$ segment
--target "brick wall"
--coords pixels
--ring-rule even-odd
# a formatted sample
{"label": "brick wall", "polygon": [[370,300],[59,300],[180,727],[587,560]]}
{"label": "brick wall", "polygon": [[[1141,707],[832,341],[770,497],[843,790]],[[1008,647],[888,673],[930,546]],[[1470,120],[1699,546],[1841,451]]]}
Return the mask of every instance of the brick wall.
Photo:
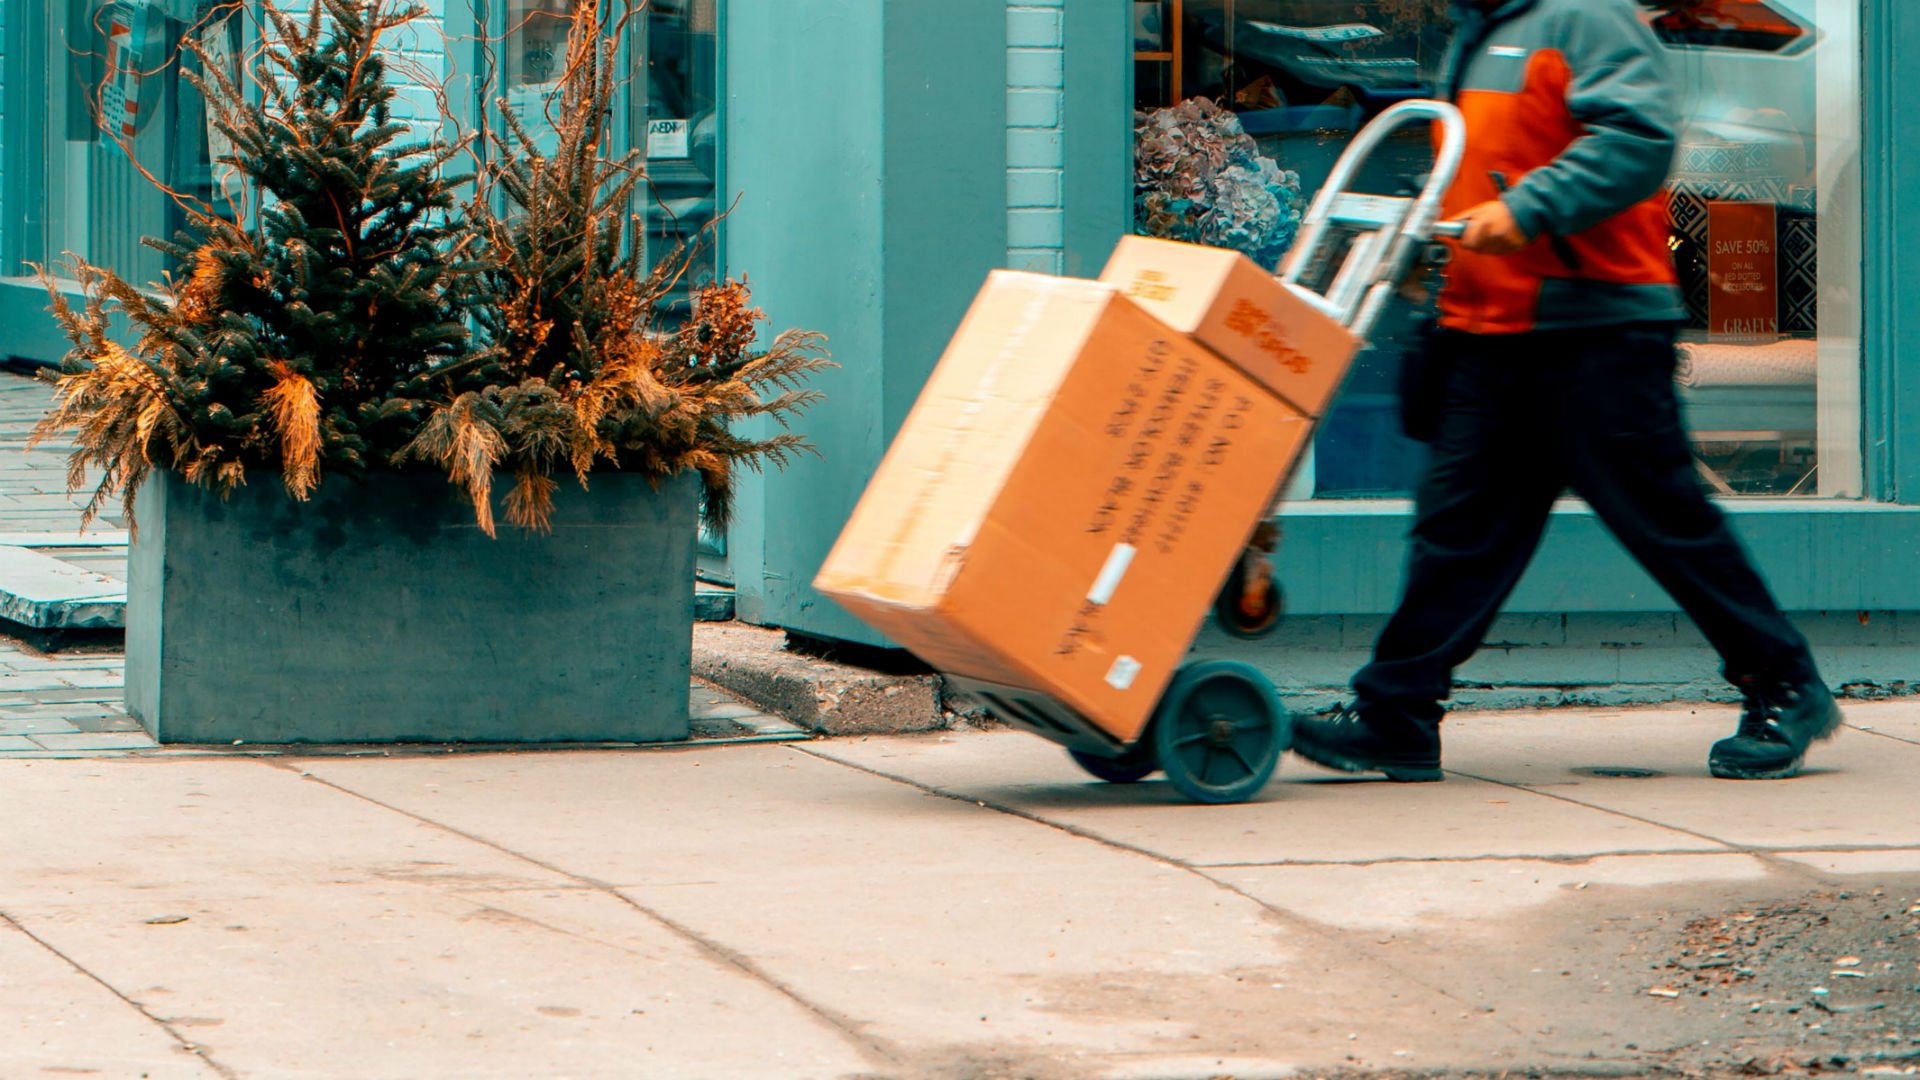
{"label": "brick wall", "polygon": [[419,138],[437,134],[440,124],[439,111],[431,87],[443,80],[445,72],[444,14],[448,3],[466,3],[470,0],[418,0],[429,13],[390,40],[395,56],[389,72],[395,89],[394,119],[411,124]]}
{"label": "brick wall", "polygon": [[1009,268],[1055,273],[1063,273],[1064,247],[1062,111],[1064,95],[1064,0],[1008,0],[1008,100],[1008,167],[1007,184]]}
{"label": "brick wall", "polygon": [[[396,92],[393,108],[394,118],[412,126],[415,137],[424,138],[439,130],[439,114],[430,85],[444,77],[444,16],[448,3],[467,3],[471,0],[414,0],[427,10],[427,16],[388,38],[392,59],[388,74]],[[277,0],[279,8],[288,14],[304,16],[312,9],[311,0]],[[400,142],[411,141],[403,136]]]}

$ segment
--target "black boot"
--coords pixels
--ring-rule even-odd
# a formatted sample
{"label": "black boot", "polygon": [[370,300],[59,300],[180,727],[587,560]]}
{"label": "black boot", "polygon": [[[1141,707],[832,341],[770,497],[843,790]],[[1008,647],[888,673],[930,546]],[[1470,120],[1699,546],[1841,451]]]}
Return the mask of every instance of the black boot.
{"label": "black boot", "polygon": [[1710,751],[1709,768],[1714,777],[1731,779],[1783,779],[1798,774],[1810,743],[1834,737],[1842,723],[1841,712],[1827,688],[1817,677],[1803,681],[1779,682],[1751,679],[1742,680],[1745,708],[1736,734],[1716,743]]}
{"label": "black boot", "polygon": [[1429,782],[1442,780],[1438,706],[1432,707],[1430,715],[1388,705],[1362,701],[1340,707],[1328,715],[1295,718],[1292,749],[1309,760],[1326,767],[1352,772],[1381,772],[1394,782]]}

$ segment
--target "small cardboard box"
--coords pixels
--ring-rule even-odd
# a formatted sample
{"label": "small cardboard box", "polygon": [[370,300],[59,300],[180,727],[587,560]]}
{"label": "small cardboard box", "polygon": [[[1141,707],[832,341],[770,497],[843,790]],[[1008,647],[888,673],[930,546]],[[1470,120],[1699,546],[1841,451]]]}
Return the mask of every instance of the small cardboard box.
{"label": "small cardboard box", "polygon": [[1122,741],[1138,738],[1224,579],[1311,431],[1312,423],[1237,368],[1166,327],[1108,285],[1003,271],[994,273],[977,297],[814,582],[822,592],[943,671],[1050,694]]}
{"label": "small cardboard box", "polygon": [[1144,237],[1127,237],[1119,244],[1101,276],[1175,330],[1188,335],[1240,367],[1310,417],[1321,417],[1361,343],[1343,326],[1239,252]]}

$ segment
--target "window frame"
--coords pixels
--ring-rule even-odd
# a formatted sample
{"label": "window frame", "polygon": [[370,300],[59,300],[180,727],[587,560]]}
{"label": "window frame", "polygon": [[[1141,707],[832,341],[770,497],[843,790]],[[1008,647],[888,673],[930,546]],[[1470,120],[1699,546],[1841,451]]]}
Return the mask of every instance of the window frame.
{"label": "window frame", "polygon": [[[1870,223],[1920,218],[1920,111],[1900,108],[1897,74],[1920,66],[1920,5],[1894,0],[1860,0],[1861,125],[1858,154],[1863,210],[1860,349],[1863,368],[1864,499],[1737,498],[1718,500],[1790,610],[1920,610],[1920,578],[1911,568],[1920,557],[1920,254]],[[1308,499],[1286,506],[1277,518],[1284,536],[1277,562],[1295,615],[1384,614],[1397,598],[1411,501]],[[1084,156],[1069,153],[1067,232],[1089,250],[1110,246],[1131,229],[1131,197],[1114,200],[1091,170],[1101,164],[1130,179],[1132,125],[1113,121],[1131,115],[1131,6],[1115,6],[1100,23],[1069,21],[1068,139],[1096,140]],[[1557,507],[1545,543],[1509,609],[1513,612],[1634,612],[1674,610],[1673,601],[1646,578],[1585,508],[1570,500]],[[1073,93],[1073,71],[1096,73],[1088,81],[1103,100]],[[1122,73],[1116,87],[1096,68]]]}

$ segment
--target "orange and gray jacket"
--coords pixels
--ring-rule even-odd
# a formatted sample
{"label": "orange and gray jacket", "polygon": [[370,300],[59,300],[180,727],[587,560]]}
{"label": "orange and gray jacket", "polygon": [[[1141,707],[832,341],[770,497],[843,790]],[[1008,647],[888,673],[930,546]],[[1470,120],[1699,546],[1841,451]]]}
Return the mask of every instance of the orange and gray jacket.
{"label": "orange and gray jacket", "polygon": [[1467,119],[1467,149],[1461,172],[1445,198],[1444,215],[1452,218],[1488,200],[1502,198],[1532,242],[1517,254],[1501,257],[1457,250],[1440,301],[1442,326],[1479,334],[1681,320],[1685,317],[1669,243],[1669,223],[1664,186],[1674,156],[1678,116],[1661,46],[1631,0],[1507,0],[1489,12],[1470,4],[1456,4],[1458,26],[1441,79],[1440,93],[1453,99]]}

